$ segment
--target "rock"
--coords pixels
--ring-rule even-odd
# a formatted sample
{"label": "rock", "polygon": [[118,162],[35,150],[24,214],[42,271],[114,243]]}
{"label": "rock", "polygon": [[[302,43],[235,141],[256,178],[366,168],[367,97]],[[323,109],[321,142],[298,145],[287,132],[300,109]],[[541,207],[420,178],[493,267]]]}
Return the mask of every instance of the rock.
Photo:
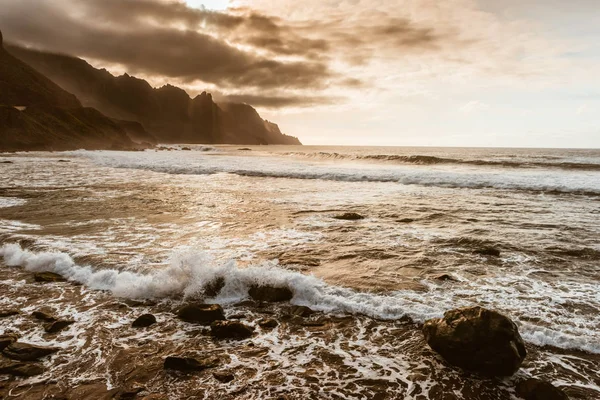
{"label": "rock", "polygon": [[61,163],[68,163],[71,161],[63,159],[59,159],[58,162]]}
{"label": "rock", "polygon": [[357,220],[361,220],[365,218],[365,217],[359,214],[355,213],[351,212],[353,213],[346,213],[332,217],[339,220],[352,220],[350,221]]}
{"label": "rock", "polygon": [[315,313],[314,312],[314,311],[308,307],[304,306],[293,306],[290,311],[290,314],[293,315],[301,317],[307,317]]}
{"label": "rock", "polygon": [[115,397],[115,399],[122,400],[126,400],[135,399],[139,393],[140,393],[146,390],[146,388],[142,387],[132,387],[134,388],[125,389],[121,389]]}
{"label": "rock", "polygon": [[4,318],[12,316],[20,314],[19,313],[19,311],[12,309],[6,309],[4,310],[0,310],[0,318]]}
{"label": "rock", "polygon": [[33,361],[44,357],[54,353],[61,349],[57,348],[51,347],[45,347],[29,344],[27,343],[13,342],[6,347],[3,351],[4,355],[9,358],[20,361]]}
{"label": "rock", "polygon": [[17,341],[18,337],[14,335],[10,335],[6,334],[7,335],[1,335],[0,338],[0,351],[4,350],[7,347],[11,344]]}
{"label": "rock", "polygon": [[0,162],[2,164],[13,164],[14,162],[9,160],[5,160],[5,161]]}
{"label": "rock", "polygon": [[526,400],[568,400],[569,398],[562,390],[552,385],[551,383],[537,379],[531,378],[518,383],[516,389],[518,395]]}
{"label": "rock", "polygon": [[459,280],[453,276],[449,274],[442,274],[434,277],[435,280],[442,281],[449,281],[458,282]]}
{"label": "rock", "polygon": [[217,277],[206,285],[204,288],[204,293],[207,297],[212,298],[217,296],[225,285],[225,279],[222,277]]}
{"label": "rock", "polygon": [[49,313],[44,311],[39,310],[37,311],[33,311],[31,315],[36,319],[48,322],[52,322],[57,320],[57,318]]}
{"label": "rock", "polygon": [[423,327],[423,332],[426,340],[430,347],[438,353],[451,364],[466,370],[489,376],[509,376],[515,373],[519,368],[526,356],[526,350],[516,324],[500,313],[482,308],[478,307],[463,308],[447,311],[442,319],[433,319],[426,322]]}
{"label": "rock", "polygon": [[261,319],[258,323],[259,326],[264,329],[272,329],[278,326],[279,324],[275,319],[269,318],[267,319]]}
{"label": "rock", "polygon": [[148,327],[156,323],[157,321],[154,315],[150,314],[144,314],[139,317],[132,323],[132,327],[136,328],[147,327]]}
{"label": "rock", "polygon": [[415,221],[415,219],[409,218],[404,218],[402,219],[396,220],[397,223],[411,223]]}
{"label": "rock", "polygon": [[216,321],[211,324],[211,335],[218,339],[245,339],[252,336],[254,332],[254,328],[250,326],[244,324],[238,321]]}
{"label": "rock", "polygon": [[476,254],[487,256],[499,257],[501,253],[500,254],[500,250],[490,247],[486,247],[484,248],[478,249],[473,252]]}
{"label": "rock", "polygon": [[184,151],[191,151],[191,148],[189,147],[182,147],[181,150]]}
{"label": "rock", "polygon": [[60,275],[52,272],[41,272],[39,273],[35,273],[34,276],[34,280],[37,282],[45,283],[54,282],[63,282],[67,280]]}
{"label": "rock", "polygon": [[25,377],[30,377],[34,376],[39,375],[45,372],[45,369],[41,366],[37,364],[33,363],[15,362],[9,360],[0,362],[0,375],[5,374],[14,376]]}
{"label": "rock", "polygon": [[182,371],[186,372],[199,371],[214,367],[218,365],[218,359],[214,358],[210,358],[202,361],[189,357],[170,356],[165,359],[164,364],[164,369]]}
{"label": "rock", "polygon": [[222,307],[216,304],[191,304],[180,308],[177,312],[177,316],[181,319],[187,322],[196,323],[206,325],[210,325],[212,322],[220,320],[225,320],[225,316]]}
{"label": "rock", "polygon": [[238,151],[251,151],[251,149],[249,148],[238,148]]}
{"label": "rock", "polygon": [[258,286],[252,286],[249,290],[249,294],[251,298],[258,301],[275,302],[279,302],[288,301],[293,298],[293,292],[287,287]]}
{"label": "rock", "polygon": [[222,383],[227,383],[234,380],[234,378],[235,378],[233,373],[224,371],[219,371],[221,372],[215,372],[213,373],[213,377],[217,380]]}
{"label": "rock", "polygon": [[56,333],[75,323],[75,321],[73,320],[56,320],[58,321],[51,322],[45,325],[44,328],[47,333]]}

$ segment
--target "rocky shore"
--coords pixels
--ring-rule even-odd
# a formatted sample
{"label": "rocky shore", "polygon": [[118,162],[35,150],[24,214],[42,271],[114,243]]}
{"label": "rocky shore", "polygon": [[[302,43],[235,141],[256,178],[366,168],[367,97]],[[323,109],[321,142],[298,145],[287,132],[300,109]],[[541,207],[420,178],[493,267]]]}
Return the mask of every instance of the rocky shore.
{"label": "rocky shore", "polygon": [[[507,316],[479,307],[448,311],[442,318],[416,324],[408,318],[398,321],[381,321],[361,316],[327,315],[304,306],[289,304],[294,292],[286,287],[255,286],[249,290],[247,301],[225,307],[210,303],[210,299],[182,299],[142,300],[120,299],[67,281],[53,273],[28,273],[18,268],[4,267],[0,269],[0,289],[4,294],[0,307],[0,397],[23,399],[175,399],[182,398],[235,399],[316,399],[326,398],[413,399],[523,399],[528,400],[587,399],[591,393],[570,384],[558,389],[550,383],[558,371],[538,370],[536,364],[548,350],[525,345],[516,326]],[[214,296],[224,284],[217,279],[204,292]],[[592,368],[600,359],[591,355],[578,355]]]}

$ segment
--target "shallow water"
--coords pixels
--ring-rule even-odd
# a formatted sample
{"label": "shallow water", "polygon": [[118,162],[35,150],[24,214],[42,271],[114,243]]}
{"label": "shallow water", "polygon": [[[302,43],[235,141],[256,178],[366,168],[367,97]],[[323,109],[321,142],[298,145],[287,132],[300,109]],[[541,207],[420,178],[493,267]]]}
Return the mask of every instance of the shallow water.
{"label": "shallow water", "polygon": [[[250,151],[228,146],[210,147],[192,146],[192,151],[21,153],[0,156],[14,164],[0,164],[0,234],[4,263],[32,270],[54,270],[92,289],[108,290],[114,296],[180,301],[181,296],[201,297],[204,284],[217,275],[225,276],[226,285],[215,301],[230,307],[247,297],[247,287],[258,282],[285,283],[295,290],[294,304],[308,305],[323,317],[358,316],[334,342],[345,348],[356,342],[364,348],[355,355],[379,354],[385,366],[394,365],[394,374],[354,368],[353,380],[379,373],[398,385],[385,390],[413,399],[431,389],[443,367],[428,368],[425,381],[430,382],[413,393],[405,388],[416,382],[413,368],[398,353],[381,355],[402,318],[410,317],[417,324],[455,307],[478,304],[504,312],[517,322],[522,335],[535,354],[524,373],[549,375],[555,383],[572,389],[572,396],[600,396],[597,372],[589,366],[600,352],[600,224],[600,150],[433,149],[407,148],[252,147]],[[418,332],[401,324],[409,358],[421,356]],[[292,329],[295,346],[318,346],[318,335]],[[375,329],[386,339],[378,342],[364,336],[363,325],[372,323],[370,317],[380,321]],[[366,217],[361,221],[344,221],[332,217],[354,211]],[[477,251],[490,246],[500,251],[500,257],[481,255]],[[360,398],[349,387],[339,389],[339,398]],[[315,366],[314,372],[322,382],[329,370]],[[280,388],[293,392],[303,385],[279,383]],[[293,363],[311,363],[311,351],[303,351],[305,360]],[[450,274],[455,281],[438,281],[439,274]],[[257,383],[269,374],[256,372]],[[16,328],[2,320],[3,330]],[[257,345],[273,335],[255,338]],[[255,390],[246,398],[262,398]],[[278,362],[293,362],[279,354]],[[31,251],[9,243],[20,242]],[[461,388],[459,397],[470,398]],[[131,322],[122,316],[122,327]],[[7,307],[15,299],[5,298]]]}

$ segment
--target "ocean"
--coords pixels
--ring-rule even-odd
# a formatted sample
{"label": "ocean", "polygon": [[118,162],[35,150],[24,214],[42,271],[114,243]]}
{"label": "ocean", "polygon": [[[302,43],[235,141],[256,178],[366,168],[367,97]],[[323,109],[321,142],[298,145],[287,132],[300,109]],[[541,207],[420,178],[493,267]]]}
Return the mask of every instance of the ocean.
{"label": "ocean", "polygon": [[[48,343],[61,348],[62,362],[48,361],[45,376],[25,379],[32,396],[78,385],[91,388],[121,389],[142,381],[147,393],[166,393],[168,398],[236,398],[427,399],[514,399],[514,377],[501,380],[481,380],[453,369],[431,351],[423,341],[420,324],[453,308],[478,305],[499,311],[516,322],[530,352],[518,376],[540,377],[561,387],[574,399],[600,399],[600,150],[294,146],[223,146],[171,145],[168,149],[136,152],[97,151],[0,153],[0,309],[19,308],[23,313],[11,319],[0,319],[0,334],[14,333],[30,343]],[[218,277],[225,278],[222,290],[207,301],[223,305],[227,315],[237,317],[257,327],[255,337],[241,343],[215,343],[196,327],[173,318],[173,308],[191,299],[207,300],[206,285]],[[235,381],[220,385],[209,373],[177,380],[164,375],[159,365],[165,355],[184,350],[222,358],[221,368],[235,373]],[[286,319],[289,305],[257,304],[248,301],[248,289],[255,284],[285,285],[293,290],[292,305],[307,306],[317,313],[303,320]],[[58,335],[47,336],[28,314],[44,307],[59,316],[76,322]],[[72,282],[39,286],[31,281],[31,271],[55,271]],[[149,311],[159,319],[158,328],[141,331],[130,328],[133,317]],[[283,322],[273,330],[260,330],[256,321],[271,315]],[[336,219],[344,213],[356,213],[365,218],[356,220]]]}

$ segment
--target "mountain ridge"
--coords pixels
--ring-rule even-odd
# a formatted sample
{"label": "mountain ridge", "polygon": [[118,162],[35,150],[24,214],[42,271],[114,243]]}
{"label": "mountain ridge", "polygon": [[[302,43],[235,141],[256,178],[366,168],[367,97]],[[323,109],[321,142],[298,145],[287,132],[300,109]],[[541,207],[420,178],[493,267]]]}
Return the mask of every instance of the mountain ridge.
{"label": "mountain ridge", "polygon": [[243,144],[247,145],[274,144],[301,144],[297,138],[283,134],[276,124],[262,119],[256,110],[248,104],[226,102],[219,104],[214,102],[210,93],[204,92],[192,98],[181,88],[169,84],[154,89],[147,81],[127,74],[115,76],[105,69],[97,69],[84,60],[72,56],[29,49],[9,44],[6,48],[11,54],[25,62],[77,97],[83,105],[93,107],[114,119],[135,121],[139,123],[161,143],[171,143]]}

